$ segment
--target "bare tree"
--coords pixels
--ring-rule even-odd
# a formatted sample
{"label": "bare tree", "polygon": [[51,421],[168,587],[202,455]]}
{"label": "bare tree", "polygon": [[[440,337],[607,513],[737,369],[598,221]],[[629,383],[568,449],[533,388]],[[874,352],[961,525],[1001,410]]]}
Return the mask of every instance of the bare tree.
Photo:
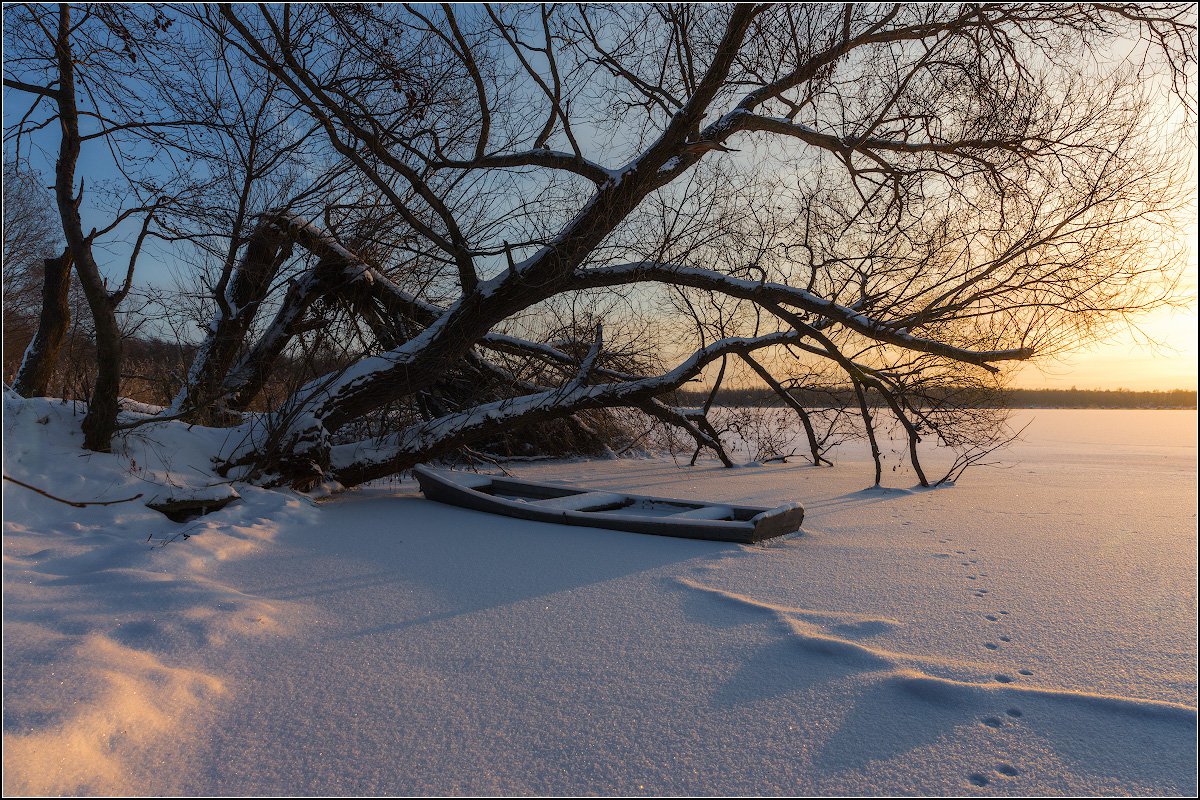
{"label": "bare tree", "polygon": [[[1172,79],[1191,108],[1192,16],[1184,7],[899,6],[737,6],[732,7],[488,8],[465,17],[452,9],[221,8],[232,41],[288,90],[336,150],[387,201],[399,227],[428,246],[427,258],[447,268],[427,286],[445,299],[424,302],[306,220],[280,216],[264,222],[284,238],[335,257],[410,322],[410,337],[313,382],[294,396],[267,435],[254,433],[225,466],[255,480],[302,485],[330,474],[349,484],[396,471],[514,424],[612,405],[646,406],[715,360],[783,346],[835,364],[855,389],[867,434],[875,442],[870,392],[901,422],[922,481],[917,445],[929,432],[948,442],[955,423],[921,398],[932,375],[996,374],[998,364],[1077,342],[1102,320],[1161,302],[1167,269],[1144,261],[1153,229],[1173,208],[1171,154],[1155,144],[1142,120],[1153,108],[1137,85],[1156,68]],[[584,356],[558,352],[579,366],[559,384],[455,411],[374,440],[339,443],[338,433],[400,398],[416,396],[500,338],[493,329],[560,294],[599,289],[641,292],[652,283],[734,300],[755,331],[730,329],[660,375],[612,375],[596,370],[605,344],[599,333]],[[1104,61],[1117,37],[1142,38],[1135,67]],[[691,179],[715,159],[731,177],[720,185]],[[549,344],[509,340],[506,345],[554,361]],[[659,237],[646,235],[665,207],[671,222]],[[769,208],[746,207],[745,200],[774,198]]]}
{"label": "bare tree", "polygon": [[224,40],[222,23],[213,8],[196,9],[211,25],[195,27],[185,85],[191,90],[177,93],[170,99],[178,115],[188,108],[204,108],[209,121],[204,142],[194,142],[188,152],[193,164],[203,165],[214,178],[187,208],[173,208],[163,216],[176,242],[188,242],[196,252],[193,274],[180,276],[184,286],[194,286],[198,272],[206,300],[201,311],[208,333],[169,412],[208,422],[230,419],[237,408],[228,404],[223,384],[239,358],[262,301],[304,265],[303,253],[294,259],[292,244],[270,228],[255,225],[264,210],[289,208],[298,213],[329,214],[359,193],[354,180],[347,180],[345,167],[326,157],[327,147],[313,139],[318,124],[296,110],[276,78],[263,72]]}
{"label": "bare tree", "polygon": [[[337,181],[273,207],[239,205],[213,295],[218,311],[175,410],[234,422],[288,354],[324,368],[266,415],[246,424],[244,443],[220,466],[227,473],[266,484],[360,483],[527,426],[568,419],[585,426],[606,408],[630,407],[686,431],[699,446],[725,453],[708,411],[671,405],[673,390],[713,369],[743,361],[782,396],[805,374],[839,374],[882,471],[876,429],[883,417],[896,419],[921,482],[928,482],[917,448],[926,439],[985,453],[997,430],[956,398],[999,384],[1002,363],[1046,355],[1102,335],[1115,321],[1165,301],[1180,261],[1159,256],[1178,208],[1180,158],[1154,124],[1179,106],[1194,115],[1194,13],[1188,5],[736,5],[728,6],[183,6],[173,11],[189,31],[219,42],[253,86],[271,86],[272,119],[282,115]],[[810,410],[789,402],[806,427],[814,462],[822,460],[822,438]],[[316,163],[278,146],[271,169]]]}
{"label": "bare tree", "polygon": [[[131,290],[136,262],[152,226],[154,212],[168,201],[162,186],[128,172],[144,155],[121,152],[119,134],[147,130],[153,125],[172,127],[184,122],[141,118],[150,105],[137,81],[136,63],[153,31],[169,28],[160,11],[144,18],[116,5],[76,9],[65,3],[54,8],[24,4],[5,11],[6,34],[12,45],[5,61],[5,87],[32,97],[26,112],[6,136],[17,145],[41,129],[57,123],[59,132],[54,184],[55,201],[66,250],[47,273],[47,293],[41,316],[50,318],[59,312],[65,288],[52,296],[49,283],[52,276],[60,287],[67,282],[65,270],[73,264],[92,316],[96,364],[95,380],[83,422],[85,448],[108,452],[117,421],[122,359],[122,332],[117,310]],[[125,178],[128,195],[105,227],[86,231],[80,215],[85,176],[76,175],[84,142],[107,145],[115,166]],[[96,258],[96,241],[139,215],[143,220],[120,285],[111,291]]]}

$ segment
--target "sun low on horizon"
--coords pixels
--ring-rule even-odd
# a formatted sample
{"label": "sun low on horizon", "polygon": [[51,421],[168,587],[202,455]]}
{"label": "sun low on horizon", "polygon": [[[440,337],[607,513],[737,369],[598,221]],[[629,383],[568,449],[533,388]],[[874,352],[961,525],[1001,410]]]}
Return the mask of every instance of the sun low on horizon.
{"label": "sun low on horizon", "polygon": [[1186,264],[1171,304],[1131,318],[1128,325],[1103,341],[1060,355],[1013,367],[1010,385],[1015,388],[1038,389],[1079,389],[1152,391],[1197,390],[1198,339],[1200,335],[1200,322],[1197,311],[1197,251],[1198,239],[1197,224],[1194,217],[1184,228],[1181,241],[1186,254]]}
{"label": "sun low on horizon", "polygon": [[1143,320],[1107,341],[1076,352],[1019,366],[1014,370],[1010,384],[1014,388],[1037,389],[1059,389],[1159,391],[1197,390],[1197,312],[1194,304],[1184,309],[1163,309],[1147,314]]}

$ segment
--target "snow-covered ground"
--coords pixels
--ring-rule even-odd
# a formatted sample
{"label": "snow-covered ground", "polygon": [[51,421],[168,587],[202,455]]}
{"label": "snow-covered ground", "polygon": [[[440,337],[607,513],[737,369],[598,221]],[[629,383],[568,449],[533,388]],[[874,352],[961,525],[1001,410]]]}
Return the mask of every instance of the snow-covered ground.
{"label": "snow-covered ground", "polygon": [[[327,501],[239,486],[242,500],[196,522],[175,524],[136,501],[76,509],[4,483],[4,789],[6,793],[271,794],[1196,794],[1196,413],[1191,411],[1035,411],[1023,441],[1004,454],[1008,468],[970,470],[957,486],[932,490],[864,490],[871,472],[862,451],[843,452],[835,469],[785,464],[724,470],[709,461],[691,469],[662,458],[524,466],[521,475],[659,495],[773,504],[800,499],[809,510],[803,534],[764,546],[737,546],[523,522],[427,502],[407,483],[349,493]],[[81,453],[70,404],[6,400],[5,473],[71,500],[110,500],[151,493],[165,480],[194,488],[212,482],[207,456],[222,446],[222,432],[171,424],[140,429],[114,457]],[[904,470],[885,475],[889,487],[913,486]]]}

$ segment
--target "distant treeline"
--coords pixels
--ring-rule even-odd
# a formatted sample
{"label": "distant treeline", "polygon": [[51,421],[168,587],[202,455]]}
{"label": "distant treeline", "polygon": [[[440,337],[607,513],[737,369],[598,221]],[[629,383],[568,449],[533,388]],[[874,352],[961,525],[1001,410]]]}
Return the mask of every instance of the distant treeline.
{"label": "distant treeline", "polygon": [[[1145,409],[1197,409],[1197,392],[1193,390],[1139,391],[1121,389],[1113,390],[1072,389],[1008,389],[1000,393],[1000,403],[1003,407],[1018,408],[1062,408]],[[769,388],[724,389],[719,391],[715,403],[727,406],[771,406],[779,404],[779,400]],[[856,405],[853,389],[847,388],[840,390],[811,391],[802,389],[791,390],[791,395],[807,407],[825,407],[835,405]],[[683,391],[678,394],[681,405],[700,406],[707,398],[707,392]],[[994,395],[986,404],[995,404]]]}

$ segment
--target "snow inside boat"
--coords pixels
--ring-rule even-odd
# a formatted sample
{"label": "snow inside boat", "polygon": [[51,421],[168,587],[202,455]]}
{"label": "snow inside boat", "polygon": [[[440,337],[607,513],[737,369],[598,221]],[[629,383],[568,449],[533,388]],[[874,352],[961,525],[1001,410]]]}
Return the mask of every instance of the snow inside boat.
{"label": "snow inside boat", "polygon": [[799,502],[772,508],[753,507],[662,498],[617,492],[591,491],[575,487],[529,482],[489,475],[437,470],[418,465],[413,470],[424,495],[429,499],[466,508],[523,519],[675,537],[743,543],[753,543],[797,531],[803,522],[804,510]]}

